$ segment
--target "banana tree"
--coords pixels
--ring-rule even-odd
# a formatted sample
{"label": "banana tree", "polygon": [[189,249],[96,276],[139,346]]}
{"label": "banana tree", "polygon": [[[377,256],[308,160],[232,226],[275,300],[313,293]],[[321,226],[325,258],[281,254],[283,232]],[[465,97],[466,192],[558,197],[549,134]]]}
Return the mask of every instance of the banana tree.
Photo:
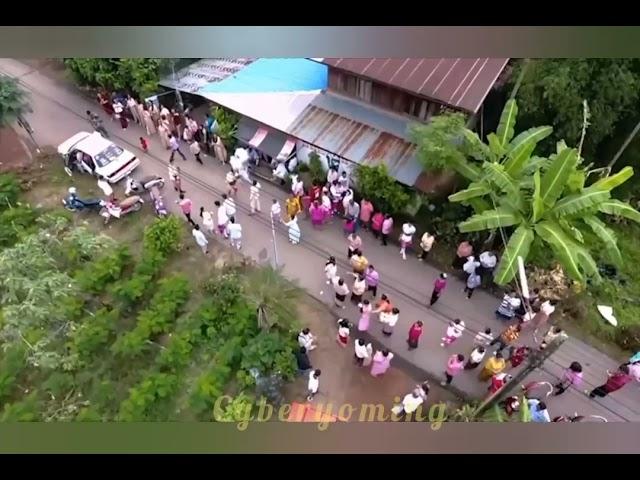
{"label": "banana tree", "polygon": [[590,252],[591,245],[585,245],[583,231],[590,230],[598,238],[613,264],[622,261],[615,234],[598,215],[605,214],[619,216],[640,222],[640,213],[627,204],[611,198],[611,191],[633,177],[633,168],[626,167],[614,175],[609,175],[585,187],[588,174],[582,164],[578,151],[560,142],[556,153],[546,158],[532,156],[538,142],[552,133],[551,127],[538,127],[527,130],[514,137],[517,106],[513,99],[505,105],[497,131],[487,136],[488,146],[471,132],[465,132],[467,140],[474,144],[475,160],[482,160],[482,165],[466,160],[461,161],[460,174],[464,171],[471,182],[468,188],[450,196],[448,200],[472,205],[476,213],[458,225],[462,233],[499,229],[504,236],[506,228],[510,233],[493,281],[499,284],[506,284],[512,280],[517,270],[517,259],[520,255],[525,262],[535,241],[547,245],[570,277],[581,282],[588,276],[599,277],[596,263]]}

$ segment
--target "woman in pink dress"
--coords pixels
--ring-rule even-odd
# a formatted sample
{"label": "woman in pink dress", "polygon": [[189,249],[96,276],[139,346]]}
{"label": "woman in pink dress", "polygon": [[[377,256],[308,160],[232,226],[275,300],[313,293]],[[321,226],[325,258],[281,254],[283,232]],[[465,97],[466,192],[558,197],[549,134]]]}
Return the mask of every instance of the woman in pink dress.
{"label": "woman in pink dress", "polygon": [[370,323],[370,314],[372,310],[372,306],[369,301],[365,298],[359,306],[360,311],[361,315],[358,324],[358,331],[367,331],[369,327]]}
{"label": "woman in pink dress", "polygon": [[325,220],[326,216],[326,210],[320,205],[319,201],[316,200],[311,206],[309,210],[310,215],[313,228],[314,227],[318,227],[322,226]]}
{"label": "woman in pink dress", "polygon": [[445,379],[441,383],[443,386],[451,384],[453,378],[459,374],[464,369],[464,365],[465,357],[461,354],[455,354],[450,356],[447,362],[445,373]]}
{"label": "woman in pink dress", "polygon": [[388,370],[390,366],[390,362],[395,355],[387,350],[383,350],[376,352],[373,358],[372,363],[370,374],[375,377],[382,375]]}

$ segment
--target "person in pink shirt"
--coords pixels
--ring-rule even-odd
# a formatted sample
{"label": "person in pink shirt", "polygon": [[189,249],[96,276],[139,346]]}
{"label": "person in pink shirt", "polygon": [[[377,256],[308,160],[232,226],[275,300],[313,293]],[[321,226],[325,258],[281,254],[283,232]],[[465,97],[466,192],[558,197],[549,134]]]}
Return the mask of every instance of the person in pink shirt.
{"label": "person in pink shirt", "polygon": [[574,360],[570,365],[563,373],[562,377],[558,383],[554,386],[555,388],[554,396],[560,395],[566,391],[572,385],[576,387],[580,385],[583,376],[582,367],[580,363]]}
{"label": "person in pink shirt", "polygon": [[384,220],[384,216],[382,212],[377,212],[372,216],[371,223],[371,230],[375,238],[379,238],[382,227],[382,224]]}
{"label": "person in pink shirt", "polygon": [[374,209],[373,205],[370,201],[363,197],[360,204],[360,213],[359,217],[360,223],[364,229],[367,229]]}
{"label": "person in pink shirt", "polygon": [[433,306],[438,300],[445,289],[447,284],[447,273],[441,273],[439,277],[435,280],[429,306]]}
{"label": "person in pink shirt", "polygon": [[191,218],[192,203],[191,199],[185,197],[184,193],[180,193],[179,200],[175,203],[178,203],[183,213],[188,221],[194,226],[197,224]]}
{"label": "person in pink shirt", "polygon": [[461,354],[455,354],[450,356],[448,360],[445,372],[445,380],[441,381],[441,386],[450,385],[454,377],[458,375],[464,368],[464,363],[465,357]]}
{"label": "person in pink shirt", "polygon": [[394,356],[392,353],[385,349],[386,350],[377,351],[373,357],[372,364],[370,372],[371,376],[376,377],[383,375],[390,367],[390,362]]}
{"label": "person in pink shirt", "polygon": [[382,223],[381,229],[382,237],[382,245],[386,246],[388,237],[393,228],[393,219],[389,214],[385,214],[384,219]]}
{"label": "person in pink shirt", "polygon": [[309,210],[312,225],[315,229],[323,225],[327,217],[327,213],[318,200],[315,200],[310,207]]}

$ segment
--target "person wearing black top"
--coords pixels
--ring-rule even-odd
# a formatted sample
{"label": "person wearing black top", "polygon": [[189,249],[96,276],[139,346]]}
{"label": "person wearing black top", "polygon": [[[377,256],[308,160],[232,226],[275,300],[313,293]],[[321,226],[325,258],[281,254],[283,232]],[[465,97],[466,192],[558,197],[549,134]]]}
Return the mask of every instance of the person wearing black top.
{"label": "person wearing black top", "polygon": [[305,347],[301,347],[295,354],[297,364],[299,372],[302,374],[312,369],[312,366],[308,357],[307,353],[307,349]]}

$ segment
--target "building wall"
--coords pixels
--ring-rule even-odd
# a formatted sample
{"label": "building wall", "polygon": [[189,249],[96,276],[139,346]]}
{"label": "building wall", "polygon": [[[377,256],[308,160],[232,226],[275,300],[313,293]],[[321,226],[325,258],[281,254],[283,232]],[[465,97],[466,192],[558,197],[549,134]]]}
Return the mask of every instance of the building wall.
{"label": "building wall", "polygon": [[338,93],[349,96],[385,109],[410,116],[421,121],[427,121],[431,116],[439,114],[445,107],[438,103],[367,79],[335,69],[329,68],[329,88]]}

